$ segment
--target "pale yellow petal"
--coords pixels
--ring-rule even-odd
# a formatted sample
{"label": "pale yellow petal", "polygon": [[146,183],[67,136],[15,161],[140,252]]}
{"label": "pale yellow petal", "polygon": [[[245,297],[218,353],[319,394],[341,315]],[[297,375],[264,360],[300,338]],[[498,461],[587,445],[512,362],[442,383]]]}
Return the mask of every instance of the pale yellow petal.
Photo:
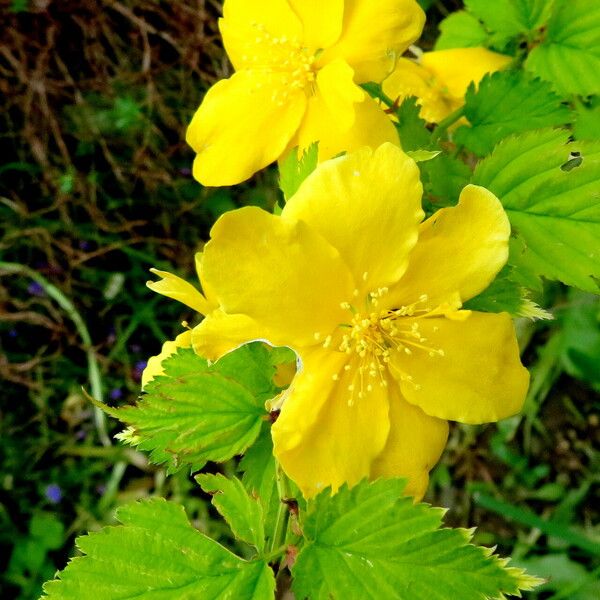
{"label": "pale yellow petal", "polygon": [[367,97],[361,102],[354,104],[354,125],[346,129],[341,129],[328,107],[321,93],[317,90],[315,94],[309,98],[306,112],[297,134],[289,144],[290,149],[296,146],[302,151],[309,147],[313,142],[319,142],[319,160],[323,161],[338,155],[343,152],[351,152],[364,147],[369,147],[374,149],[387,142],[399,145],[398,134],[392,122],[379,105],[372,98]]}
{"label": "pale yellow petal", "polygon": [[303,37],[303,28],[299,19],[286,0],[262,0],[258,1],[238,0],[225,0],[223,8],[223,18],[218,22],[226,51],[236,70],[260,65],[273,64],[274,60],[273,54],[277,53],[280,42],[301,42]]}
{"label": "pale yellow petal", "polygon": [[340,130],[347,130],[355,123],[355,104],[365,99],[365,92],[353,82],[354,72],[343,60],[339,59],[330,63],[318,72],[316,79],[320,94],[324,103],[331,115],[332,119]]}
{"label": "pale yellow petal", "polygon": [[355,71],[357,83],[362,83],[370,81],[380,82],[392,71],[395,61],[421,34],[425,20],[425,14],[415,0],[381,0],[377,2],[370,0],[346,0],[342,34],[337,42],[319,58],[322,65],[336,58],[343,58]]}
{"label": "pale yellow petal", "polygon": [[[516,414],[522,407],[527,391],[529,379],[528,371],[521,364],[518,345],[512,320],[507,313],[496,314],[473,312],[465,312],[462,320],[441,317],[418,319],[418,330],[423,339],[421,350],[413,345],[411,355],[402,352],[395,354],[392,360],[392,373],[399,378],[403,396],[430,416],[467,423],[481,423],[495,421]],[[413,380],[406,380],[406,374]]]}
{"label": "pale yellow petal", "polygon": [[361,294],[396,282],[406,270],[409,254],[417,240],[418,226],[424,215],[421,206],[422,187],[418,168],[415,162],[397,147],[388,143],[373,151],[368,148],[323,163],[304,182],[283,210],[283,216],[301,220],[317,231],[337,249],[359,283]]}
{"label": "pale yellow petal", "polygon": [[223,310],[230,314],[243,314],[254,320],[268,335],[268,340],[276,345],[285,345],[295,348],[316,343],[320,333],[325,337],[342,321],[345,314],[340,305],[354,289],[354,283],[349,271],[336,250],[322,237],[304,223],[275,216],[255,207],[247,207],[221,215],[211,232],[211,239],[205,247],[202,263],[202,282],[211,288]]}
{"label": "pale yellow petal", "polygon": [[435,76],[441,86],[445,88],[450,96],[462,101],[469,85],[472,82],[479,83],[485,74],[497,71],[507,66],[513,59],[512,57],[497,53],[482,47],[475,47],[471,48],[457,48],[423,53],[420,63]]}
{"label": "pale yellow petal", "polygon": [[212,361],[217,360],[227,353],[249,342],[265,338],[267,332],[248,316],[241,314],[226,314],[220,308],[208,314],[203,321],[192,330],[192,344],[195,352],[201,356]]}
{"label": "pale yellow petal", "polygon": [[231,78],[218,82],[208,91],[187,130],[186,140],[197,154],[193,167],[194,176],[200,183],[210,186],[233,185],[245,180],[280,157],[294,135],[306,110],[306,96],[303,90],[289,87],[286,73],[256,70],[236,72]]}
{"label": "pale yellow petal", "polygon": [[383,92],[391,99],[401,104],[404,99],[413,96],[417,98],[417,103],[421,106],[420,115],[423,119],[429,122],[439,122],[454,110],[455,106],[446,95],[432,73],[416,62],[406,58],[400,58],[390,76],[383,81],[382,88]]}
{"label": "pale yellow petal", "polygon": [[214,307],[197,288],[183,279],[171,273],[153,268],[149,271],[162,278],[158,281],[148,281],[146,285],[150,289],[155,292],[176,300],[182,303],[203,315],[208,314]]}
{"label": "pale yellow petal", "polygon": [[[359,385],[357,360],[348,361],[347,354],[319,350],[303,354],[301,369],[289,388],[281,413],[272,428],[275,455],[290,478],[297,483],[306,497],[311,497],[327,486],[332,486],[334,490],[344,483],[352,485],[369,475],[372,461],[383,450],[389,431],[387,388],[377,387],[364,398],[358,398]],[[345,363],[350,366],[350,370],[344,370]],[[354,392],[349,390],[351,385],[355,386]],[[336,381],[332,380],[334,375],[340,378]]]}
{"label": "pale yellow petal", "polygon": [[142,389],[154,378],[165,373],[162,364],[165,359],[176,353],[179,348],[187,348],[191,346],[192,340],[191,336],[192,332],[188,330],[179,335],[172,341],[168,341],[163,344],[161,351],[158,355],[149,358],[147,365],[142,374],[141,381]]}
{"label": "pale yellow petal", "polygon": [[303,25],[303,41],[307,47],[316,49],[325,48],[333,44],[339,37],[341,33],[344,9],[344,0],[289,0],[289,4],[298,16]]}
{"label": "pale yellow petal", "polygon": [[428,295],[428,305],[434,307],[445,302],[454,303],[457,292],[462,303],[478,294],[490,284],[508,259],[508,242],[510,234],[510,224],[501,203],[490,191],[478,186],[468,185],[463,189],[457,206],[440,210],[421,225],[418,242],[411,254],[407,271],[398,284],[391,290],[387,298],[391,305],[407,305],[418,300],[421,295]]}
{"label": "pale yellow petal", "polygon": [[445,420],[428,416],[419,408],[407,402],[402,396],[396,383],[390,383],[389,387],[390,417],[390,430],[386,445],[372,465],[371,478],[388,477],[403,477],[408,479],[406,494],[414,497],[416,501],[421,500],[427,489],[429,472],[439,459],[444,449],[448,435],[448,424]]}

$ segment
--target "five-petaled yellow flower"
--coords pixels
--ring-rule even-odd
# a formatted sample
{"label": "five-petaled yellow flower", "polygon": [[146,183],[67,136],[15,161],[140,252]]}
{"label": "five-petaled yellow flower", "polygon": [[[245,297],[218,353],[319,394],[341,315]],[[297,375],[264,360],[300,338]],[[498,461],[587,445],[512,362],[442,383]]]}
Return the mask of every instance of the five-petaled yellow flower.
{"label": "five-petaled yellow flower", "polygon": [[370,81],[380,82],[392,71],[396,57],[420,36],[425,20],[425,15],[415,0],[225,0],[220,27],[225,48],[236,72],[228,79],[220,81],[209,90],[188,129],[187,140],[197,154],[193,167],[194,176],[204,185],[231,185],[241,182],[296,147],[302,150],[318,140],[320,160],[364,146],[376,147],[386,141],[398,143],[396,129],[376,103],[358,85]]}
{"label": "five-petaled yellow flower", "polygon": [[212,360],[250,340],[263,339],[274,345],[291,347],[299,355],[300,367],[285,396],[278,419],[272,427],[275,455],[287,473],[309,497],[328,485],[353,484],[365,477],[408,476],[410,493],[420,499],[426,490],[429,469],[436,463],[446,443],[449,420],[471,423],[493,422],[520,410],[528,387],[528,373],[521,363],[512,321],[508,313],[493,314],[462,310],[462,304],[486,288],[507,261],[510,226],[499,200],[484,187],[466,186],[456,207],[442,209],[423,222],[422,189],[417,164],[394,145],[386,144],[374,151],[367,149],[322,163],[305,181],[278,217],[252,206],[224,214],[216,223],[197,267],[205,296],[190,285],[164,272],[162,280],[150,285],[155,290],[181,300],[208,316],[191,332],[187,332],[152,363],[150,376],[160,371],[159,361],[177,345],[192,345],[198,353]]}
{"label": "five-petaled yellow flower", "polygon": [[463,105],[466,92],[470,83],[479,83],[485,74],[497,71],[507,66],[513,59],[509,56],[499,54],[482,47],[449,49],[424,53],[419,59],[399,58],[393,72],[382,84],[383,91],[389,97],[400,102],[406,97],[416,96],[421,107],[420,116],[427,121],[437,123]]}

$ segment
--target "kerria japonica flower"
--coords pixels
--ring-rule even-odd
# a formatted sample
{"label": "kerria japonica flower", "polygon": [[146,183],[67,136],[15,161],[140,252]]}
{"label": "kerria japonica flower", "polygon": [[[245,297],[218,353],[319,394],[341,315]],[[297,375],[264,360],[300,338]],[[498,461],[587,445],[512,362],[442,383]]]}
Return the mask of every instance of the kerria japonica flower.
{"label": "kerria japonica flower", "polygon": [[176,277],[160,271],[163,280],[149,284],[155,290],[180,300],[207,315],[199,325],[165,346],[163,354],[151,360],[149,378],[160,371],[160,361],[178,346],[191,344],[197,353],[213,361],[247,341],[262,339],[276,346],[290,346],[299,357],[299,369],[280,404],[280,415],[272,427],[275,454],[284,470],[308,498],[324,487],[355,483],[365,477],[407,476],[409,493],[420,499],[426,490],[429,470],[438,460],[447,440],[448,420],[472,423],[495,421],[520,411],[530,379],[521,362],[512,320],[507,313],[491,314],[462,309],[462,304],[486,288],[507,261],[510,226],[499,200],[486,189],[469,184],[462,192],[457,207],[442,209],[425,221],[421,206],[422,188],[416,163],[395,146],[387,143],[375,151],[367,149],[322,163],[304,182],[278,217],[252,206],[224,214],[217,221],[197,266],[204,294]]}
{"label": "kerria japonica flower", "polygon": [[471,82],[478,84],[485,75],[506,67],[514,58],[497,53],[482,47],[448,49],[423,53],[418,59],[402,58],[398,59],[394,71],[382,84],[382,89],[389,98],[398,102],[409,96],[417,96],[417,103],[421,106],[420,115],[426,121],[435,123],[439,122],[463,105],[466,92]]}
{"label": "kerria japonica flower", "polygon": [[363,91],[359,84],[372,81],[380,82],[392,71],[396,59],[420,36],[426,17],[415,0],[264,0],[253,2],[246,0],[225,0],[219,25],[225,48],[235,70],[233,76],[216,84],[208,91],[188,128],[186,140],[197,154],[193,167],[194,177],[204,185],[216,186],[237,184],[286,154],[297,146],[301,151],[318,140],[320,160],[364,146],[376,147],[387,141],[398,143],[397,131],[375,101]]}

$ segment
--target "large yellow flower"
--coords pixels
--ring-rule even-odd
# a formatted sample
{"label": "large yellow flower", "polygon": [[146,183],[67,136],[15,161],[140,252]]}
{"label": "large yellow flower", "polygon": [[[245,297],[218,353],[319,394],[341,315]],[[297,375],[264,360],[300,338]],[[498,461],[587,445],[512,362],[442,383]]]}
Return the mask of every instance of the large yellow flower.
{"label": "large yellow flower", "polygon": [[363,146],[376,147],[386,141],[398,142],[396,130],[376,104],[358,85],[369,81],[380,81],[392,71],[395,60],[421,33],[426,18],[415,0],[323,0],[225,0],[220,28],[226,50],[236,71],[231,78],[219,82],[209,90],[188,129],[187,140],[197,154],[194,164],[194,176],[204,185],[229,185],[241,182],[297,146],[303,149],[318,140],[320,160]]}
{"label": "large yellow flower", "polygon": [[443,50],[425,53],[417,60],[406,58],[399,59],[393,72],[382,84],[383,91],[390,99],[401,101],[408,96],[416,96],[421,107],[420,116],[428,122],[439,122],[464,104],[464,98],[468,87],[471,82],[479,83],[485,74],[499,70],[505,67],[512,61],[512,57],[496,53],[482,47]]}
{"label": "large yellow flower", "polygon": [[301,366],[289,389],[272,430],[276,456],[286,472],[309,497],[325,486],[357,483],[362,477],[408,476],[409,492],[420,499],[427,486],[428,472],[440,456],[447,438],[447,420],[475,423],[494,421],[519,411],[528,386],[528,374],[521,364],[512,321],[508,314],[489,314],[461,310],[462,303],[486,288],[507,260],[510,227],[499,200],[490,192],[478,186],[466,186],[456,207],[443,209],[422,223],[421,187],[417,165],[397,147],[387,143],[374,152],[368,148],[321,164],[277,217],[252,206],[224,214],[213,227],[198,268],[205,295],[158,281],[158,290],[208,311],[206,317],[191,333],[196,352],[213,360],[243,343],[259,338],[295,349]]}

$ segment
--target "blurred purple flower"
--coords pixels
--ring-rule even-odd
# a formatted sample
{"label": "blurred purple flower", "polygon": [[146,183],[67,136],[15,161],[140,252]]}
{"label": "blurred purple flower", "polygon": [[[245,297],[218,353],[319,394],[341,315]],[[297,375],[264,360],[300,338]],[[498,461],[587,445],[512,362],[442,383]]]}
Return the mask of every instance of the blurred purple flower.
{"label": "blurred purple flower", "polygon": [[78,245],[81,250],[86,251],[90,248],[90,244],[89,242],[85,240],[80,240],[82,241],[79,241]]}
{"label": "blurred purple flower", "polygon": [[138,382],[141,380],[142,374],[147,365],[147,361],[138,361],[135,365],[132,372],[132,376],[135,381]]}
{"label": "blurred purple flower", "polygon": [[132,343],[131,345],[130,343],[130,350],[134,353],[138,353],[141,351],[141,347],[140,345],[136,343]]}
{"label": "blurred purple flower", "polygon": [[18,333],[16,329],[10,329],[8,333],[9,337],[14,338],[18,337]]}
{"label": "blurred purple flower", "polygon": [[75,438],[78,440],[83,440],[87,437],[87,433],[85,430],[81,429],[82,430],[78,430],[75,434]]}
{"label": "blurred purple flower", "polygon": [[42,297],[46,295],[45,291],[42,285],[36,281],[32,281],[29,285],[27,289],[28,293],[33,296]]}
{"label": "blurred purple flower", "polygon": [[45,489],[45,495],[48,501],[54,504],[58,504],[62,499],[62,491],[59,485],[54,483],[48,485]]}
{"label": "blurred purple flower", "polygon": [[121,388],[116,388],[112,390],[111,391],[109,395],[109,396],[111,400],[118,400],[122,398],[123,396],[123,392]]}
{"label": "blurred purple flower", "polygon": [[188,177],[192,175],[192,172],[190,168],[184,167],[179,169],[179,173],[183,176],[184,176]]}

